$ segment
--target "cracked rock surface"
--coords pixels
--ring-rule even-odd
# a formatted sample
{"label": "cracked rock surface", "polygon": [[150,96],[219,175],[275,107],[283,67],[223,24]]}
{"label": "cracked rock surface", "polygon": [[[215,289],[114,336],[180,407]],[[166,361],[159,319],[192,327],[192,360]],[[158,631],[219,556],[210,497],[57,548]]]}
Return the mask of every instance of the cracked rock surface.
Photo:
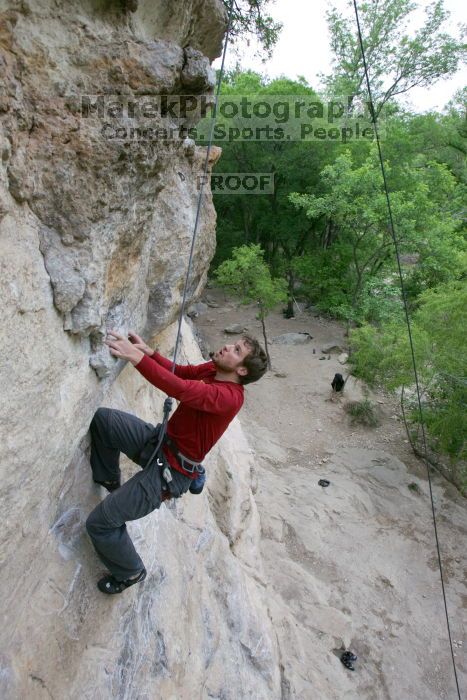
{"label": "cracked rock surface", "polygon": [[[73,4],[43,0],[37,3],[18,2],[2,3],[0,33],[2,190],[0,216],[18,228],[27,217],[36,231],[39,248],[50,280],[54,305],[62,319],[64,330],[80,337],[91,337],[95,346],[105,325],[130,322],[152,334],[168,325],[177,314],[187,261],[188,245],[193,228],[198,177],[202,170],[206,150],[187,147],[185,139],[172,136],[168,128],[183,125],[183,118],[172,124],[159,112],[147,120],[145,108],[152,98],[213,93],[214,75],[208,59],[218,51],[225,24],[218,2],[181,2],[178,31],[164,9],[167,3],[141,3],[132,15],[119,11],[119,2],[83,2]],[[215,246],[215,212],[209,196],[204,197],[189,293],[193,299],[200,293]],[[125,113],[118,118],[109,110],[119,101],[124,105]],[[220,150],[211,150],[210,166],[219,158]],[[201,32],[202,16],[208,24]]]}

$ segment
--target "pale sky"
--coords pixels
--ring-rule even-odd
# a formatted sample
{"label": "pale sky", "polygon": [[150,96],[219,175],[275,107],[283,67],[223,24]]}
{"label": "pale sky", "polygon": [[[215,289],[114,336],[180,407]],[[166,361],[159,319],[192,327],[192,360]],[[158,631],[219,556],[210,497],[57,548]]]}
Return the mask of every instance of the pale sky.
{"label": "pale sky", "polygon": [[[254,56],[254,49],[245,46],[241,58],[241,68],[250,68],[271,78],[277,77],[283,74],[290,78],[295,78],[302,74],[313,88],[319,87],[317,75],[322,72],[327,74],[330,70],[331,55],[325,13],[330,0],[276,0],[269,10],[272,16],[283,23],[282,33],[271,60],[264,64]],[[414,88],[408,95],[408,102],[417,112],[432,109],[442,109],[458,89],[467,84],[467,71],[464,65],[451,80],[442,79],[431,88]],[[467,4],[462,0],[445,0],[445,7],[452,13],[446,27],[454,31],[457,24],[467,22]],[[227,67],[234,67],[236,60],[234,53],[228,49],[227,59]],[[429,5],[428,0],[419,0],[419,7],[423,8]],[[335,0],[335,4],[344,8],[346,4],[345,0]],[[216,68],[221,67],[219,58],[214,64]]]}

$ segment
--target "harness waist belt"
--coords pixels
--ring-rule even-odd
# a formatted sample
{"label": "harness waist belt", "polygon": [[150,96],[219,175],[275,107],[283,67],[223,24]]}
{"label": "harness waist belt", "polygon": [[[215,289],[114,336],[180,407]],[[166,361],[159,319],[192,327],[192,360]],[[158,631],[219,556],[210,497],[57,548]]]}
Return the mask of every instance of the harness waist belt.
{"label": "harness waist belt", "polygon": [[178,460],[180,460],[182,469],[190,475],[195,475],[203,469],[202,464],[198,461],[193,460],[187,457],[181,453],[176,444],[167,434],[164,437],[164,444],[168,446],[170,450]]}

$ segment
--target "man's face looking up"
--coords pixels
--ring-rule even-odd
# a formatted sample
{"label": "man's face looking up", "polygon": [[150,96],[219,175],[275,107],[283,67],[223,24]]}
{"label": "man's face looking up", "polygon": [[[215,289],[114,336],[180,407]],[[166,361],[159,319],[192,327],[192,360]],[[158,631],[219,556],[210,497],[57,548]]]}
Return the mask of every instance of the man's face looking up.
{"label": "man's face looking up", "polygon": [[235,343],[226,345],[212,354],[212,359],[219,370],[229,372],[242,368],[243,362],[246,356],[250,353],[251,349],[247,343],[243,339],[239,339]]}

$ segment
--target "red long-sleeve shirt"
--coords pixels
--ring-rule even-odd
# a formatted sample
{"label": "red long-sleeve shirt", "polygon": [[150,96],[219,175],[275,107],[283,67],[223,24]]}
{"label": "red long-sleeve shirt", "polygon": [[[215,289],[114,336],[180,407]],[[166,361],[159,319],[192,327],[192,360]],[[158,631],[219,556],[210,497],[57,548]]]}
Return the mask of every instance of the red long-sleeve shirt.
{"label": "red long-sleeve shirt", "polygon": [[[172,370],[172,362],[155,351],[151,357],[145,355],[135,367],[152,384],[180,402],[167,424],[167,433],[176,443],[181,453],[192,460],[201,462],[226,429],[232,420],[242,407],[244,399],[244,390],[242,385],[234,382],[215,380],[216,368],[212,361],[198,365],[176,365],[174,374]],[[179,471],[183,471],[171,451],[164,447],[164,452],[171,466]]]}

